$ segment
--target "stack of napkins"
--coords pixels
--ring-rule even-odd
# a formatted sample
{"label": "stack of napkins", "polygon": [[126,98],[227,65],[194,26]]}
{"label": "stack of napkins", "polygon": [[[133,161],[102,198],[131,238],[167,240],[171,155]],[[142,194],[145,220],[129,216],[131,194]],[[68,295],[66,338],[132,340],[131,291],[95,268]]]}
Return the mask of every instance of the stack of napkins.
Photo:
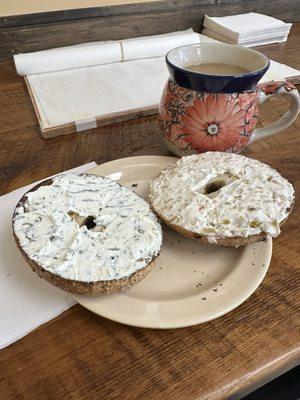
{"label": "stack of napkins", "polygon": [[220,41],[233,44],[237,44],[248,47],[262,45],[272,43],[277,43],[286,41],[291,28],[292,24],[284,22],[275,18],[265,15],[251,12],[243,14],[221,17],[210,17],[206,15],[203,23],[204,27],[202,33],[205,35]]}

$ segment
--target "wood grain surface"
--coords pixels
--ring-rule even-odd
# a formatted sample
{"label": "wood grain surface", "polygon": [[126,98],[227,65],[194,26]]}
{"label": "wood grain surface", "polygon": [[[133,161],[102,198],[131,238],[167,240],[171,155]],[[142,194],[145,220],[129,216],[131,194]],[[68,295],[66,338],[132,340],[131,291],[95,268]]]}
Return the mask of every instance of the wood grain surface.
{"label": "wood grain surface", "polygon": [[[300,362],[300,338],[299,321],[300,299],[299,291],[300,275],[300,254],[299,249],[300,217],[299,200],[280,236],[274,240],[273,258],[267,276],[256,292],[241,307],[218,319],[195,327],[162,331],[128,327],[99,317],[77,305],[0,352],[0,399],[94,399],[155,400],[236,399]],[[96,132],[76,134],[45,140],[40,137],[36,118],[23,79],[17,76],[11,62],[1,62],[0,67],[0,189],[2,194],[47,176],[93,160],[100,163],[121,157],[146,154],[169,154],[160,137],[156,115],[97,129]],[[300,193],[300,119],[294,125],[277,136],[256,142],[243,153],[270,164],[294,184],[299,199]],[[261,51],[276,60],[300,68],[300,24],[296,24],[288,43],[262,47]],[[285,100],[270,100],[261,111],[260,123],[264,125],[276,119],[287,105]]]}

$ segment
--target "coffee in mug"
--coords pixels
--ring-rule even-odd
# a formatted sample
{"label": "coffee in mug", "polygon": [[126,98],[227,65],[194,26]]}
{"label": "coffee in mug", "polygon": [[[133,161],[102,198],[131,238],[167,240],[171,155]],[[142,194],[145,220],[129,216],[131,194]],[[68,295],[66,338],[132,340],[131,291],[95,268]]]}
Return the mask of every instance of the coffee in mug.
{"label": "coffee in mug", "polygon": [[228,64],[220,63],[201,63],[199,64],[195,64],[187,65],[185,68],[190,71],[198,72],[199,73],[212,75],[230,75],[243,74],[251,71],[246,68]]}

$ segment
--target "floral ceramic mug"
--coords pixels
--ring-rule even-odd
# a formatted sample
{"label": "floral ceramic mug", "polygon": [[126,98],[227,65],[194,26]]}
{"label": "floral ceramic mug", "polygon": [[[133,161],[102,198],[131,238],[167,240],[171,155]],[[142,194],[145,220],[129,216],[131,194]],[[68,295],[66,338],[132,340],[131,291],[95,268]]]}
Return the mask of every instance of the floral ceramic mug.
{"label": "floral ceramic mug", "polygon": [[[261,53],[248,48],[220,43],[206,43],[179,47],[172,50],[165,56],[170,75],[163,92],[159,110],[159,118],[162,134],[165,142],[172,152],[179,156],[208,151],[217,151],[238,152],[252,141],[278,133],[293,123],[299,112],[300,103],[297,89],[288,82],[274,82],[267,84],[257,84],[269,67],[269,59]],[[258,113],[258,104],[277,94],[284,94],[291,97],[290,109],[277,121],[271,125],[266,127],[255,129]],[[247,69],[246,73],[231,75],[213,75],[194,72],[185,68],[190,65],[203,64],[227,64]]]}

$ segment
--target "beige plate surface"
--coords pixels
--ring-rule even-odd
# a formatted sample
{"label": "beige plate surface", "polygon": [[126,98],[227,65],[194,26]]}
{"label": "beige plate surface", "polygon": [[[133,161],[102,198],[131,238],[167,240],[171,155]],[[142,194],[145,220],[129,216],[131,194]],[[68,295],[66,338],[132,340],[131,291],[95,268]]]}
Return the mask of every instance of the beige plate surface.
{"label": "beige plate surface", "polygon": [[[163,247],[155,268],[144,280],[129,290],[115,295],[102,295],[97,297],[75,296],[76,300],[83,306],[101,316],[129,325],[151,328],[176,328],[189,326],[205,322],[218,317],[234,309],[248,298],[256,289],[264,278],[270,263],[272,252],[272,239],[238,248],[217,247],[212,245],[203,245],[193,240],[184,237],[164,226]],[[110,177],[132,188],[146,199],[150,180],[156,176],[163,168],[178,159],[172,157],[152,156],[141,156],[112,161],[96,167],[89,172]]]}

